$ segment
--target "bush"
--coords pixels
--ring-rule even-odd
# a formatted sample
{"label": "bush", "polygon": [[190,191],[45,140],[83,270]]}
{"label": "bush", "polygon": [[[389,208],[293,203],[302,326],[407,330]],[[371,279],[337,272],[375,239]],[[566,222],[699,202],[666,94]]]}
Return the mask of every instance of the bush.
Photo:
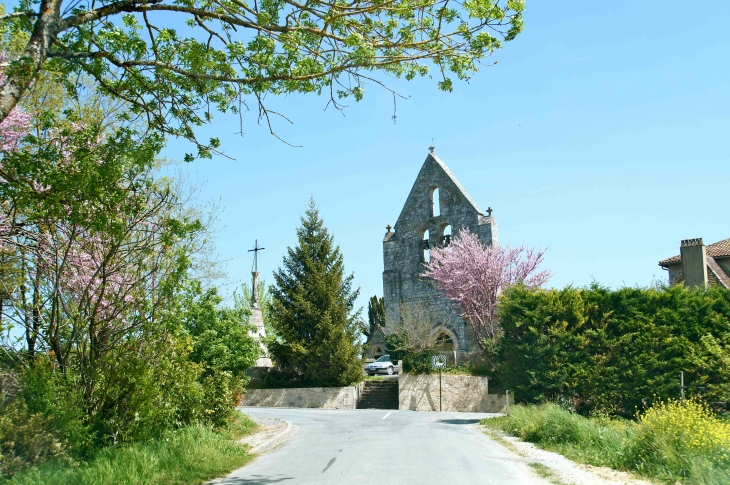
{"label": "bush", "polygon": [[601,417],[586,418],[553,403],[536,406],[524,405],[512,406],[508,417],[482,420],[482,424],[498,429],[585,463],[630,471],[672,482],[680,480],[684,483],[703,485],[730,483],[730,424],[720,421],[700,402],[691,400],[686,402],[668,401],[659,402],[634,421]]}
{"label": "bush", "polygon": [[11,477],[20,471],[51,460],[61,461],[65,462],[70,461],[69,451],[63,440],[56,433],[49,419],[39,413],[31,414],[23,401],[16,401],[9,404],[0,406],[0,478]]}
{"label": "bush", "polygon": [[708,364],[718,359],[697,358],[708,353],[705,336],[710,335],[730,339],[730,290],[713,286],[705,290],[692,290],[679,286],[662,289],[623,288],[614,291],[593,284],[590,288],[553,290],[530,290],[520,287],[508,290],[501,300],[500,316],[504,332],[499,363],[503,385],[523,401],[536,403],[548,401],[562,402],[582,414],[600,412],[630,417],[656,400],[680,396],[679,373],[684,370],[686,384],[706,387],[705,395],[712,401],[730,401],[722,368]]}

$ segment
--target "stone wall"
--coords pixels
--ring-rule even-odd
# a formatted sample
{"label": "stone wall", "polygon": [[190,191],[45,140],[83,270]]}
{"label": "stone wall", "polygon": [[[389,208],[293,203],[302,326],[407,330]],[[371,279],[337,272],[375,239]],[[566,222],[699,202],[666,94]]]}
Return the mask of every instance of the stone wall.
{"label": "stone wall", "polygon": [[[488,394],[488,377],[444,374],[442,378],[442,411],[469,412],[481,412],[490,413],[505,412],[509,405],[514,404],[514,395]],[[427,411],[439,411],[439,375],[419,375],[399,374],[399,410]]]}
{"label": "stone wall", "polygon": [[337,388],[299,388],[277,389],[247,389],[240,406],[265,407],[317,408],[328,409],[355,409],[362,389],[362,382],[357,386]]}

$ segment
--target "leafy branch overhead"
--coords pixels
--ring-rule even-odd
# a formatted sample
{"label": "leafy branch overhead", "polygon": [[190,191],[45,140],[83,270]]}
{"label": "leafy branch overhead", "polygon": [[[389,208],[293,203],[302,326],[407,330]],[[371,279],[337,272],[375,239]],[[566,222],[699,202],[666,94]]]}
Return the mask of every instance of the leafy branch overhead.
{"label": "leafy branch overhead", "polygon": [[[240,113],[248,101],[255,102],[260,117],[271,130],[271,115],[281,115],[266,108],[264,101],[267,94],[309,93],[326,94],[333,106],[341,110],[343,98],[362,99],[367,81],[383,86],[378,74],[410,80],[434,70],[440,90],[451,91],[454,77],[463,80],[478,70],[478,65],[505,41],[512,40],[522,29],[523,0],[302,0],[132,0],[104,1],[22,0],[14,12],[0,17],[0,26],[25,35],[26,41],[6,71],[8,75],[0,90],[0,121],[6,118],[41,70],[54,69],[70,74],[89,74],[103,91],[129,103],[133,115],[141,117],[154,129],[195,141],[194,127],[210,121],[212,109]],[[219,147],[217,139],[199,145],[199,156],[208,156]]]}

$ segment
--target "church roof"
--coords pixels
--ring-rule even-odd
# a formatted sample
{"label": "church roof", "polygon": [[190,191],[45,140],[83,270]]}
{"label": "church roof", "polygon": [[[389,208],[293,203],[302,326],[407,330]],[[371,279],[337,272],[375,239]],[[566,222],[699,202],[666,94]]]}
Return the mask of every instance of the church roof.
{"label": "church roof", "polygon": [[457,187],[462,193],[470,204],[476,209],[478,213],[483,215],[484,213],[479,207],[466,190],[461,184],[445,163],[434,153],[430,152],[424,164],[428,162],[429,158],[436,162],[449,177]]}
{"label": "church roof", "polygon": [[[706,256],[714,258],[719,258],[730,257],[730,238],[728,238],[706,246]],[[677,264],[681,263],[681,255],[677,255],[670,258],[660,261],[658,265],[663,266],[671,264]]]}

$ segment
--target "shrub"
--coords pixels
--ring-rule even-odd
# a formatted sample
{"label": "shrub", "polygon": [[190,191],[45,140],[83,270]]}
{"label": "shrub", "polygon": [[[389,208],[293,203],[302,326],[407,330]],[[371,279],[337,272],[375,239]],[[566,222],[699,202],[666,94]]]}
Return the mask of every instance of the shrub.
{"label": "shrub", "polygon": [[59,438],[52,426],[51,420],[39,413],[30,413],[22,400],[0,406],[0,480],[4,477],[11,477],[20,471],[50,460],[69,461],[69,451],[63,440]]}

